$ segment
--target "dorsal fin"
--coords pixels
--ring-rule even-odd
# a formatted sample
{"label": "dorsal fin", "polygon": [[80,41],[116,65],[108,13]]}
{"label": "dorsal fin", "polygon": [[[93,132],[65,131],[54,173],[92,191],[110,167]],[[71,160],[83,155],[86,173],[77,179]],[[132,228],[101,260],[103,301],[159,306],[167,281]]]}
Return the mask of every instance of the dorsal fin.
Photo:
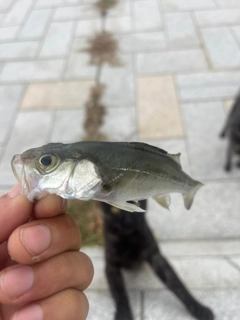
{"label": "dorsal fin", "polygon": [[181,153],[177,153],[179,154],[168,154],[168,156],[174,160],[180,167],[181,168],[182,168],[181,165],[180,161],[180,157]]}
{"label": "dorsal fin", "polygon": [[160,155],[166,154],[164,155],[168,154],[168,152],[160,148],[153,146],[150,145],[145,143],[137,142],[130,142],[127,144],[135,148],[140,150],[145,151],[145,150],[156,154],[162,154]]}

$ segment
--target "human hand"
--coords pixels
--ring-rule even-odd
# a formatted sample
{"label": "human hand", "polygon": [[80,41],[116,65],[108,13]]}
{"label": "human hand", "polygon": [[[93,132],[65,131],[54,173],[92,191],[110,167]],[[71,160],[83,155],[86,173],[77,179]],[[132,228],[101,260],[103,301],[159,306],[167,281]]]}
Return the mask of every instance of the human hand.
{"label": "human hand", "polygon": [[71,216],[64,214],[66,207],[66,201],[55,195],[48,195],[34,204],[29,202],[26,197],[19,195],[19,186],[17,186],[8,194],[0,197],[0,320],[80,320],[86,319],[88,311],[88,302],[83,292],[91,282],[93,275],[93,267],[89,258],[79,251],[81,244],[81,236],[76,223]]}

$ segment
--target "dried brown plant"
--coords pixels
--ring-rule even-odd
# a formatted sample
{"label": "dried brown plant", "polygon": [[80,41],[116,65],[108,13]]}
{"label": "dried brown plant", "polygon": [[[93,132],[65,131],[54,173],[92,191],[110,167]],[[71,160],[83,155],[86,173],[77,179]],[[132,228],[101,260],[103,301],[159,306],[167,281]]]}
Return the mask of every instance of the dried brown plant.
{"label": "dried brown plant", "polygon": [[101,31],[100,33],[94,34],[96,35],[92,38],[88,40],[89,45],[87,48],[83,49],[83,51],[89,53],[90,57],[90,64],[101,66],[106,63],[107,64],[113,66],[120,66],[122,65],[120,59],[117,54],[118,50],[118,44],[117,40],[115,40],[111,33],[110,33],[106,31]]}
{"label": "dried brown plant", "polygon": [[105,88],[105,86],[101,84],[95,84],[90,90],[89,100],[87,101],[85,105],[86,109],[86,115],[84,124],[84,128],[86,133],[84,140],[107,140],[106,136],[100,133],[100,128],[103,122],[103,120],[105,113],[105,108],[101,101]]}
{"label": "dried brown plant", "polygon": [[107,13],[109,9],[110,9],[117,5],[118,1],[119,0],[98,0],[94,5],[100,13],[102,16],[106,16]]}

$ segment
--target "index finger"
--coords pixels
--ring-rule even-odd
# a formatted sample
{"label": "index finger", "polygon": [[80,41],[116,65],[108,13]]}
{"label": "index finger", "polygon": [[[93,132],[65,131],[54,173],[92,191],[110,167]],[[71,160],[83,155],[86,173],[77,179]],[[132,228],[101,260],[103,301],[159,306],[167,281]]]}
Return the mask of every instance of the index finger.
{"label": "index finger", "polygon": [[19,186],[17,185],[13,188],[14,192],[10,192],[10,193],[0,197],[0,244],[7,240],[13,231],[19,226],[27,222],[32,214],[33,208],[33,204],[24,196],[19,194]]}

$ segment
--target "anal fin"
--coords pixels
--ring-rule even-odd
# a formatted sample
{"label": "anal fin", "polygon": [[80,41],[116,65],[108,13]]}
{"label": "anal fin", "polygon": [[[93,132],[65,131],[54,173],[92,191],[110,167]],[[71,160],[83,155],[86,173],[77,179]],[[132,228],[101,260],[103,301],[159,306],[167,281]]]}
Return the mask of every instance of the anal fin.
{"label": "anal fin", "polygon": [[145,210],[144,210],[138,206],[132,203],[130,203],[122,201],[123,202],[119,201],[103,201],[107,203],[108,203],[108,204],[120,209],[123,210],[131,212],[145,212]]}
{"label": "anal fin", "polygon": [[153,198],[158,204],[164,208],[168,209],[169,211],[169,207],[171,203],[171,199],[169,194],[166,194],[162,195],[154,196]]}

